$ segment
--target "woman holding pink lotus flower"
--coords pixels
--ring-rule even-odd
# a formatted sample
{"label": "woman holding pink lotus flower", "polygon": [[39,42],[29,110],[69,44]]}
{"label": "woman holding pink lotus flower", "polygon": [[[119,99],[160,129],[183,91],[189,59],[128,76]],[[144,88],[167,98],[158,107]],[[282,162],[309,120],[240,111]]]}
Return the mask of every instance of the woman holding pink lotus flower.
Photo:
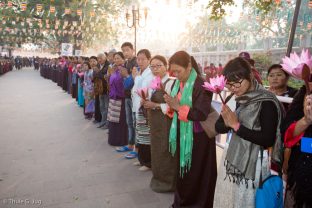
{"label": "woman holding pink lotus flower", "polygon": [[285,159],[283,168],[284,174],[287,174],[287,188],[285,200],[285,207],[293,207],[297,208],[306,207],[312,207],[312,126],[312,98],[311,94],[312,86],[311,74],[312,66],[312,58],[308,50],[303,50],[300,57],[295,53],[291,53],[290,57],[284,57],[282,66],[284,70],[291,75],[298,79],[302,79],[305,81],[305,85],[299,91],[294,98],[292,103],[283,122],[282,131],[284,133]]}
{"label": "woman holding pink lotus flower", "polygon": [[[250,64],[242,58],[238,57],[228,62],[225,67],[223,73],[227,81],[226,86],[230,91],[236,95],[236,100],[237,106],[234,112],[225,104],[222,107],[221,114],[215,125],[216,131],[221,134],[232,132],[230,143],[226,145],[223,158],[219,169],[214,201],[214,207],[222,208],[235,207],[255,207],[255,199],[256,189],[259,185],[260,171],[262,170],[263,180],[269,175],[270,171],[268,167],[269,161],[268,152],[268,148],[274,146],[274,150],[271,156],[273,160],[281,165],[281,156],[280,151],[282,143],[280,131],[280,126],[282,118],[282,111],[281,105],[274,94],[268,91],[259,84],[254,77]],[[261,153],[263,150],[263,160],[261,163]]]}
{"label": "woman holding pink lotus flower", "polygon": [[169,151],[169,142],[168,138],[172,119],[167,114],[168,107],[163,96],[170,93],[175,80],[169,77],[169,74],[167,70],[167,62],[165,57],[158,55],[151,58],[150,67],[155,77],[150,86],[150,99],[143,102],[144,108],[149,110],[149,118],[150,130],[151,146],[152,170],[153,176],[150,183],[151,189],[156,192],[171,192],[175,190],[177,174],[176,176],[177,167],[176,158],[171,155]]}
{"label": "woman holding pink lotus flower", "polygon": [[212,93],[207,91],[202,86],[205,82],[198,72],[198,67],[194,58],[184,51],[178,51],[169,60],[170,69],[177,79],[170,94],[163,96],[170,109],[170,114],[173,118],[170,129],[169,138],[169,149],[171,154],[177,157],[177,184],[174,199],[173,208],[188,207],[205,208],[213,206],[214,191],[215,187],[217,173],[216,166],[216,151],[215,138],[209,138],[202,127],[199,121],[205,121],[210,111],[212,97]]}
{"label": "woman holding pink lotus flower", "polygon": [[284,172],[287,176],[287,188],[285,202],[285,207],[312,207],[312,198],[311,200],[312,192],[312,179],[311,175],[312,171],[312,152],[302,151],[302,139],[307,141],[312,140],[312,115],[311,111],[312,101],[312,96],[306,94],[306,87],[304,86],[299,90],[298,94],[296,94],[284,121],[283,120],[282,131],[286,133],[284,137],[285,143],[285,159],[283,169]]}
{"label": "woman holding pink lotus flower", "polygon": [[138,150],[138,160],[140,161],[134,163],[134,165],[141,166],[139,169],[141,171],[146,171],[150,170],[151,166],[150,133],[150,129],[145,112],[143,105],[143,101],[149,98],[148,90],[148,86],[149,86],[154,77],[149,66],[151,57],[151,52],[147,49],[141,49],[137,54],[137,60],[140,70],[133,73],[134,83],[132,90],[133,112],[135,112],[136,128],[135,127],[136,135],[136,142]]}

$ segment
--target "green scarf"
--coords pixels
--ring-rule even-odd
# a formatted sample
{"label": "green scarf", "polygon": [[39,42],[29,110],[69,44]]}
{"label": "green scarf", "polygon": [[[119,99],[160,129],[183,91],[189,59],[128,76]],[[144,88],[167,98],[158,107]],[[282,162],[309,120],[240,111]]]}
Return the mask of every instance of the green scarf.
{"label": "green scarf", "polygon": [[[183,178],[184,173],[190,170],[192,157],[193,141],[193,122],[191,121],[185,122],[180,120],[180,174]],[[192,98],[193,88],[195,81],[197,77],[197,74],[194,68],[192,68],[190,75],[184,87],[180,101],[180,105],[186,105],[192,108]],[[172,122],[170,130],[169,139],[169,144],[170,152],[174,155],[176,151],[177,145],[177,123],[178,117],[177,112],[174,112],[174,116]],[[180,86],[180,81],[176,80],[175,84],[171,93],[171,96],[174,97],[178,94]]]}

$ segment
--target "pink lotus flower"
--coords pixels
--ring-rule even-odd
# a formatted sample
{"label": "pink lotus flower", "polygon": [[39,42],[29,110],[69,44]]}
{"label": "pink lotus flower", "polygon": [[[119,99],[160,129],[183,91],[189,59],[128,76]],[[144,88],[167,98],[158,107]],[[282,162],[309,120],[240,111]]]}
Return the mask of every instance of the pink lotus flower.
{"label": "pink lotus flower", "polygon": [[204,82],[204,83],[203,87],[207,90],[212,92],[215,93],[219,94],[222,90],[223,92],[224,86],[225,88],[226,81],[225,77],[222,75],[218,76],[217,74],[217,76],[209,79],[209,82]]}
{"label": "pink lotus flower", "polygon": [[77,70],[81,70],[79,69],[83,66],[81,64],[77,64],[76,66]]}
{"label": "pink lotus flower", "polygon": [[78,75],[81,79],[84,75],[84,72],[78,72]]}
{"label": "pink lotus flower", "polygon": [[148,88],[140,88],[142,89],[137,89],[136,93],[144,100],[146,100],[148,97]]}
{"label": "pink lotus flower", "polygon": [[302,72],[303,66],[306,64],[311,70],[312,66],[312,58],[309,51],[303,49],[299,58],[296,52],[290,54],[290,57],[285,56],[282,60],[284,62],[281,64],[284,70],[284,71],[298,79],[302,79]]}
{"label": "pink lotus flower", "polygon": [[221,95],[220,94],[223,90],[225,86],[226,82],[226,80],[224,76],[222,75],[218,76],[217,74],[217,76],[209,79],[209,82],[204,82],[204,85],[202,85],[205,89],[211,92],[215,93],[219,95],[223,104],[225,104],[225,103]]}
{"label": "pink lotus flower", "polygon": [[163,85],[160,77],[159,76],[155,77],[152,81],[152,82],[149,87],[150,88],[154,90],[159,90],[163,92],[164,94],[168,94],[167,93],[165,90],[165,89],[164,85]]}
{"label": "pink lotus flower", "polygon": [[158,76],[156,76],[152,81],[150,85],[150,88],[154,90],[162,89],[161,88],[161,78]]}

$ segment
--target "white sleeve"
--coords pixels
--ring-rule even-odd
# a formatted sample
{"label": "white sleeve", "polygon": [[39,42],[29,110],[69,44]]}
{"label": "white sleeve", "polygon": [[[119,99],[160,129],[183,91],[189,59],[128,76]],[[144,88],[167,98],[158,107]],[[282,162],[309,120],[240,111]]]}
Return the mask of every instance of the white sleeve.
{"label": "white sleeve", "polygon": [[151,83],[154,78],[153,74],[152,73],[147,77],[146,77],[142,83],[142,88],[149,88],[151,84]]}
{"label": "white sleeve", "polygon": [[137,112],[138,108],[139,110],[140,105],[140,101],[141,99],[137,93],[136,94],[137,89],[143,88],[142,87],[142,78],[141,76],[137,76],[134,81],[134,85],[131,92],[132,98],[133,107],[132,108],[133,112]]}
{"label": "white sleeve", "polygon": [[[170,95],[172,86],[173,86],[175,80],[173,79],[171,79],[166,85],[165,89],[166,93]],[[164,115],[165,114],[166,116],[169,107],[166,103],[162,103],[161,105],[160,103],[160,107]]]}
{"label": "white sleeve", "polygon": [[160,107],[164,115],[165,114],[166,115],[168,109],[168,105],[166,103],[162,103],[161,105],[160,103]]}
{"label": "white sleeve", "polygon": [[141,81],[141,79],[142,81],[141,76],[136,76],[138,77],[135,77],[134,81],[134,85],[131,91],[132,92],[132,96],[136,96],[134,95],[136,92],[136,90],[140,88]]}
{"label": "white sleeve", "polygon": [[149,88],[148,89],[148,100],[151,100],[152,95],[153,91],[153,89]]}

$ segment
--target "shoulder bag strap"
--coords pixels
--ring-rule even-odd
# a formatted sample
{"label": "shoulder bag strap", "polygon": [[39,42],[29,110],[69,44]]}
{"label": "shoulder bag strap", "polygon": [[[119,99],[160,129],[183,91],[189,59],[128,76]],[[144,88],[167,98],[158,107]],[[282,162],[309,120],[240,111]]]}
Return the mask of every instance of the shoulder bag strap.
{"label": "shoulder bag strap", "polygon": [[260,147],[261,159],[260,175],[259,182],[259,188],[262,188],[263,183],[262,174],[262,170],[263,156],[263,151],[264,153],[263,147]]}

